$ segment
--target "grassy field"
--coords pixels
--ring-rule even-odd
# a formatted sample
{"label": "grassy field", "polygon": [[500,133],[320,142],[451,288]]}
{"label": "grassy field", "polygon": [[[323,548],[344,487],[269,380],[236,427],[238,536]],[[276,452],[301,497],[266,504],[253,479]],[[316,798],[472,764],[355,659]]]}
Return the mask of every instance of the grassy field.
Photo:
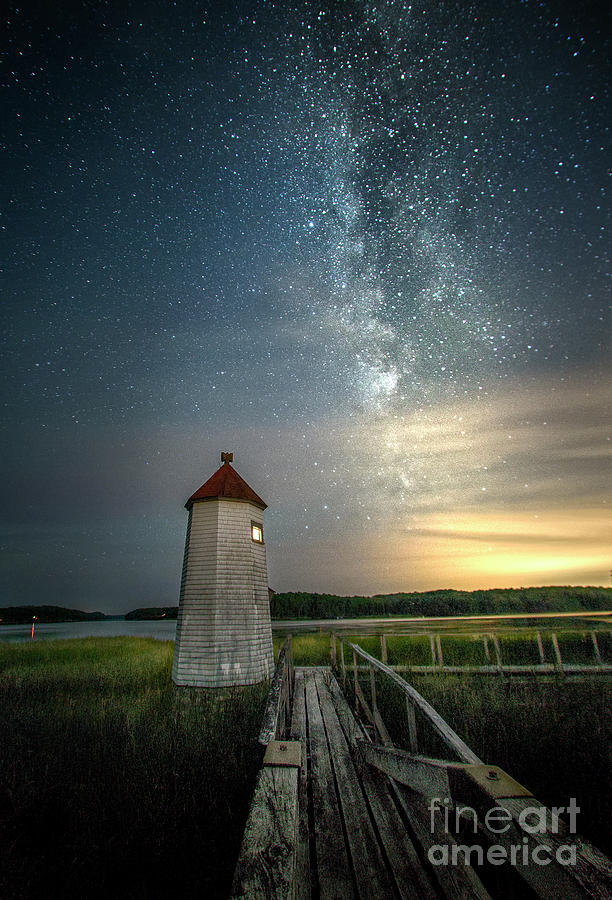
{"label": "grassy field", "polygon": [[176,699],[170,676],[174,643],[138,638],[91,639],[0,645],[0,726],[3,761],[0,776],[0,897],[6,900],[17,898],[103,898],[227,897],[259,759],[256,739],[265,700],[266,685],[234,692],[223,701]]}
{"label": "grassy field", "polygon": [[[3,762],[0,774],[0,896],[5,900],[52,898],[95,898],[227,897],[260,756],[256,742],[267,685],[232,692],[222,701],[175,694],[170,677],[173,643],[139,638],[86,639],[0,645],[0,726]],[[612,804],[612,739],[607,679],[580,682],[531,680],[519,683],[500,678],[415,674],[407,676],[483,759],[501,766],[548,804],[564,806],[572,795],[582,808],[578,828],[609,854],[612,850],[607,828]],[[389,663],[418,665],[432,661],[427,635],[387,637]],[[293,644],[295,665],[329,665],[329,634],[295,635]],[[483,663],[483,643],[471,635],[441,637],[445,662]],[[538,662],[539,656],[533,633],[500,633],[503,658],[513,662]],[[385,720],[400,745],[407,746],[403,701],[380,683],[378,693]],[[592,647],[580,631],[558,634],[564,660],[591,662]],[[380,658],[380,637],[352,637],[368,651]],[[443,749],[431,741],[422,745],[425,752],[445,756]],[[610,659],[610,636],[599,640],[602,657]],[[551,637],[542,631],[546,656],[552,660]]]}

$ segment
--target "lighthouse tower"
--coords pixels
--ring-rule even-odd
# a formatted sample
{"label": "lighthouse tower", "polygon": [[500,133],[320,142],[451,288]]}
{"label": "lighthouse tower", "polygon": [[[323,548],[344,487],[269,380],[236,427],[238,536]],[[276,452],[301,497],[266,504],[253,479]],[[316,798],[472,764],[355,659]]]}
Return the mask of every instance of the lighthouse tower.
{"label": "lighthouse tower", "polygon": [[233,453],[221,453],[222,465],[185,503],[189,513],[181,586],[172,677],[175,685],[214,688],[257,683],[271,676],[274,668],[263,517],[266,504],[232,467]]}

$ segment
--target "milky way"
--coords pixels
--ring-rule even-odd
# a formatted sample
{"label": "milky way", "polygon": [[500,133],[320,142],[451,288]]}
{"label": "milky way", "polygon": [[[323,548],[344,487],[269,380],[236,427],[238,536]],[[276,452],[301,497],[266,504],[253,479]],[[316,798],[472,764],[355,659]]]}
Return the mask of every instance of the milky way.
{"label": "milky way", "polygon": [[[216,468],[218,452],[231,442],[238,468],[268,500],[268,552],[275,586],[361,591],[477,584],[607,578],[602,516],[608,507],[609,421],[604,397],[609,383],[609,94],[610,20],[596,4],[367,2],[179,3],[94,2],[41,8],[29,3],[10,9],[4,35],[7,186],[5,193],[3,374],[6,475],[3,522],[5,602],[29,601],[41,591],[121,609],[136,595],[172,603],[181,562],[182,502]],[[523,567],[514,542],[496,560],[498,578],[479,550],[461,555],[466,529],[488,546],[514,522],[543,516],[550,525],[540,536],[541,554]],[[566,516],[584,523],[583,555],[567,545]]]}

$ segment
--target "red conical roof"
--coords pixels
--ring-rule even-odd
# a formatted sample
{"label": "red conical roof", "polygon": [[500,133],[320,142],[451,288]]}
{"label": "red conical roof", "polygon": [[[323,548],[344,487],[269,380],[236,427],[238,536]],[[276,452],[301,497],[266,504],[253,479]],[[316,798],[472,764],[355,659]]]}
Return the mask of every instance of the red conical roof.
{"label": "red conical roof", "polygon": [[227,461],[189,498],[185,505],[188,510],[194,501],[213,499],[233,499],[249,501],[263,509],[267,508],[267,504],[261,499]]}

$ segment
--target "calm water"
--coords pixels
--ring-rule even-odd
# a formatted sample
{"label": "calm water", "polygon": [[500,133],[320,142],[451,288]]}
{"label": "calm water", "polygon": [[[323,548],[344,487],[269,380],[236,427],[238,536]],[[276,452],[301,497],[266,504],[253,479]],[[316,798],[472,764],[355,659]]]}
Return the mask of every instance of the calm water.
{"label": "calm water", "polygon": [[[138,621],[111,620],[98,622],[60,623],[37,624],[35,628],[34,639],[39,640],[91,637],[108,637],[121,635],[151,637],[163,640],[175,640],[176,620]],[[23,641],[31,639],[31,624],[25,625],[10,625],[0,626],[0,641]]]}
{"label": "calm water", "polygon": [[[350,632],[357,634],[445,632],[449,633],[512,630],[519,628],[558,629],[570,630],[574,629],[587,630],[609,627],[612,623],[611,612],[590,615],[562,614],[539,616],[502,616],[424,619],[404,618],[304,620],[274,621],[272,629],[274,634],[325,632]],[[138,621],[113,620],[97,622],[36,624],[34,640],[42,640],[90,637],[108,637],[120,635],[151,637],[161,640],[175,640],[176,620]],[[0,641],[25,641],[31,639],[31,624],[0,626]]]}

